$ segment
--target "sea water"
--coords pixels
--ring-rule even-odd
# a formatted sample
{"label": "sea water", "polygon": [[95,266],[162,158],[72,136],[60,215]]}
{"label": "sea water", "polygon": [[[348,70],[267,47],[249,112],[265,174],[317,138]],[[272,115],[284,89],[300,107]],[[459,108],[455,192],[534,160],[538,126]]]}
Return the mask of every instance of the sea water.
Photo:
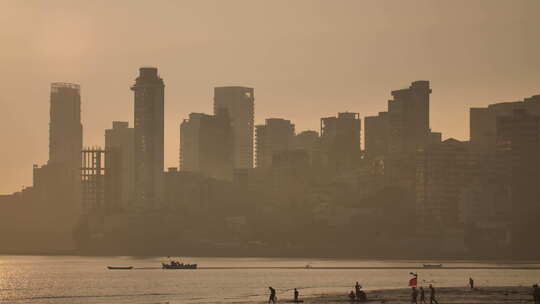
{"label": "sea water", "polygon": [[[324,293],[349,293],[357,280],[365,289],[406,288],[412,272],[418,274],[419,285],[452,286],[467,286],[469,277],[474,278],[476,286],[529,286],[540,281],[540,269],[523,269],[529,267],[540,267],[540,262],[521,263],[449,261],[342,260],[333,259],[243,258],[173,258],[186,263],[198,263],[200,270],[161,270],[161,262],[168,262],[168,258],[47,256],[0,256],[0,303],[62,304],[67,303],[219,303],[260,302],[267,298],[268,286],[275,287],[279,299],[292,299],[294,287],[299,289],[301,296],[312,296]],[[521,269],[421,269],[423,263],[441,264],[445,267],[512,267]],[[134,270],[108,270],[106,266],[134,266]],[[358,267],[379,268],[384,269],[358,269]]]}

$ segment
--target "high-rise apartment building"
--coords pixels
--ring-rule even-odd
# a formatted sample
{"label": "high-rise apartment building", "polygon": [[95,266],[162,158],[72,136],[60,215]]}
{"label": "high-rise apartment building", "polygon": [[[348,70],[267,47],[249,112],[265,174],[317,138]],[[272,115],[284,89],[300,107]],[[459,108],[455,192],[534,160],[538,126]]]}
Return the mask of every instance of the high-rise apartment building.
{"label": "high-rise apartment building", "polygon": [[135,83],[131,88],[134,92],[134,133],[135,137],[134,142],[135,149],[134,153],[135,167],[135,191],[137,204],[137,208],[148,209],[158,208],[163,194],[163,185],[162,181],[164,165],[164,83],[158,74],[158,69],[154,67],[144,67],[139,69],[139,76],[136,78]]}
{"label": "high-rise apartment building", "polygon": [[538,184],[540,177],[540,115],[531,114],[527,109],[517,108],[509,116],[497,117],[496,121],[497,135],[497,160],[496,165],[500,167],[504,179],[503,186],[506,190],[510,208],[510,231],[512,247],[516,253],[529,257],[536,256],[540,251],[539,243],[531,241],[537,237],[536,233],[540,228],[540,223],[537,218],[540,213],[540,188]]}
{"label": "high-rise apartment building", "polygon": [[470,172],[468,148],[468,142],[462,142],[451,138],[439,143],[429,145],[418,151],[416,167],[416,209],[419,234],[437,235],[454,232],[461,226],[462,221],[461,212],[459,204],[462,192],[470,179]]}
{"label": "high-rise apartment building", "polygon": [[364,118],[364,127],[365,131],[364,135],[365,151],[368,156],[372,157],[376,157],[388,154],[388,146],[390,134],[390,126],[388,120],[388,112],[381,112],[376,116],[369,116]]}
{"label": "high-rise apartment building", "polygon": [[232,152],[233,146],[231,125],[227,110],[225,109],[218,109],[218,114],[214,115],[209,115],[201,113],[191,113],[188,119],[184,120],[180,126],[180,167],[181,171],[196,172],[204,176],[225,180],[232,180],[233,174],[233,156]]}
{"label": "high-rise apartment building", "polygon": [[254,121],[254,89],[245,87],[230,86],[228,87],[216,87],[214,90],[214,114],[217,114],[219,109],[226,109],[231,120],[233,139],[233,159],[235,169],[244,169],[253,167],[253,153]]}
{"label": "high-rise apartment building", "polygon": [[81,105],[80,86],[76,84],[66,83],[52,83],[51,87],[50,104],[49,144],[49,164],[61,164],[67,167],[69,173],[74,181],[79,181],[79,170],[81,162],[81,152],[83,143],[81,117]]}
{"label": "high-rise apartment building", "polygon": [[540,115],[540,95],[536,95],[521,101],[496,103],[484,108],[470,108],[470,140],[473,151],[477,153],[492,153],[496,150],[497,140],[497,130],[496,125],[497,117],[508,116],[512,116],[515,109],[525,109],[531,114]]}
{"label": "high-rise apartment building", "polygon": [[414,81],[409,88],[393,91],[392,92],[393,99],[388,101],[388,107],[390,130],[390,152],[395,152],[399,153],[404,152],[415,152],[426,145],[429,139],[430,128],[429,127],[429,97],[432,91],[429,85],[429,81]]}
{"label": "high-rise apartment building", "polygon": [[371,156],[376,156],[389,153],[396,155],[405,153],[414,154],[418,149],[422,148],[432,140],[429,124],[429,109],[431,89],[429,81],[415,81],[408,88],[392,91],[393,98],[388,101],[388,112],[380,112],[378,116],[366,117],[365,122],[365,149],[367,154]]}
{"label": "high-rise apartment building", "polygon": [[135,198],[135,188],[134,171],[135,167],[134,152],[134,141],[135,137],[134,132],[134,128],[129,128],[129,122],[113,121],[112,129],[105,129],[105,136],[106,164],[108,168],[107,184],[107,207],[112,211],[124,210],[129,209]]}
{"label": "high-rise apartment building", "polygon": [[338,168],[352,165],[360,157],[360,151],[361,121],[358,113],[344,112],[338,113],[338,117],[331,117],[321,118],[320,136],[321,148],[324,155],[325,161],[328,165]]}
{"label": "high-rise apartment building", "polygon": [[277,118],[266,119],[265,125],[260,125],[256,126],[256,167],[263,168],[270,168],[272,165],[272,161],[273,157],[276,152],[289,150],[293,148],[295,133],[295,126],[288,120]]}

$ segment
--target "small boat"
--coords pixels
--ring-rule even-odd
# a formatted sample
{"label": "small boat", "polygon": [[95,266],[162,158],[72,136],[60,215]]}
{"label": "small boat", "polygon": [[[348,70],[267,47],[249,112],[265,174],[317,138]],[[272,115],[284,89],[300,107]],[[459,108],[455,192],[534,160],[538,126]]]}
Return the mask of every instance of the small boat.
{"label": "small boat", "polygon": [[423,268],[434,269],[441,268],[444,266],[441,264],[423,264]]}
{"label": "small boat", "polygon": [[162,263],[162,268],[165,269],[197,269],[197,264],[187,264],[175,262],[171,262],[170,264]]}
{"label": "small boat", "polygon": [[133,269],[133,266],[108,266],[106,267],[110,270],[129,270]]}

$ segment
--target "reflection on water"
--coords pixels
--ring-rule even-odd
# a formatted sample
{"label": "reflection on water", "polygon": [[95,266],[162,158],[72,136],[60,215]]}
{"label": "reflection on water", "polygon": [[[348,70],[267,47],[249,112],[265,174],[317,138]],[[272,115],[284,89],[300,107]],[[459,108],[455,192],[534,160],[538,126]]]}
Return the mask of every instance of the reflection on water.
{"label": "reflection on water", "polygon": [[[281,299],[292,298],[292,288],[298,288],[302,295],[312,295],[324,292],[348,292],[357,280],[367,289],[394,288],[406,287],[410,275],[407,269],[315,269],[319,267],[417,267],[426,261],[390,261],[303,259],[227,258],[175,258],[188,263],[197,263],[204,268],[229,268],[224,269],[172,270],[157,269],[167,258],[97,257],[78,257],[0,256],[0,300],[4,303],[155,303],[163,302],[186,303],[250,302],[264,299],[268,285],[276,288]],[[417,269],[420,285],[432,283],[438,286],[466,286],[469,277],[473,277],[477,285],[503,286],[516,285],[531,285],[540,279],[540,270],[476,269]],[[436,261],[446,266],[459,267],[486,267],[503,266],[540,267],[539,263],[516,264]],[[117,266],[132,266],[146,269],[122,270],[106,270],[108,265]],[[266,269],[233,269],[258,267]],[[303,269],[308,264],[314,268]]]}

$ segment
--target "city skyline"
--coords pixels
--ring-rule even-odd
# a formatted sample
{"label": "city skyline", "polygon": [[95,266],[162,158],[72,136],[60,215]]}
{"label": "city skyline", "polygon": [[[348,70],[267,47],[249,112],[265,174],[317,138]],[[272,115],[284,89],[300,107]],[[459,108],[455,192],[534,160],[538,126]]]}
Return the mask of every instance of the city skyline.
{"label": "city skyline", "polygon": [[172,303],[427,303],[486,304],[540,301],[540,243],[538,239],[540,207],[540,0],[159,0],[151,1],[129,0],[0,0],[0,141],[0,303],[135,302]]}
{"label": "city skyline", "polygon": [[[14,131],[3,133],[2,140],[10,144],[11,149],[3,151],[2,167],[6,172],[0,181],[0,193],[11,193],[31,184],[30,165],[47,161],[48,92],[50,83],[60,81],[73,82],[81,84],[82,119],[85,129],[84,146],[103,145],[103,131],[114,120],[133,122],[131,82],[136,69],[147,64],[157,66],[167,83],[165,123],[165,167],[177,166],[179,139],[177,132],[179,122],[191,112],[212,113],[213,88],[218,86],[241,85],[256,88],[255,124],[263,123],[266,118],[276,117],[291,120],[299,131],[318,128],[319,118],[345,111],[358,112],[362,118],[383,111],[391,89],[401,88],[418,79],[430,80],[433,88],[431,99],[432,129],[443,133],[443,137],[467,140],[469,109],[503,101],[514,101],[538,94],[539,45],[535,38],[539,20],[532,16],[540,4],[532,1],[521,1],[516,4],[497,2],[486,8],[485,1],[441,3],[419,1],[415,8],[401,3],[345,2],[341,7],[319,2],[287,4],[279,1],[273,6],[240,2],[221,3],[162,4],[169,10],[150,10],[143,4],[131,5],[130,17],[124,14],[120,2],[102,15],[101,4],[64,5],[60,2],[36,7],[19,2],[1,3],[3,11],[13,12],[2,19],[6,24],[0,32],[8,41],[3,52],[7,55],[0,60],[6,71],[0,76],[3,84],[1,127]],[[142,45],[135,34],[124,35],[126,28],[113,21],[120,17],[130,21],[141,17],[144,12],[156,21],[151,29],[162,29],[172,37],[166,40],[149,39]],[[253,12],[242,23],[237,17],[240,6]],[[416,38],[403,49],[390,48],[411,36]],[[265,17],[267,13],[280,16],[282,26]],[[424,21],[411,20],[418,9],[424,15]],[[251,22],[252,29],[243,27],[244,22]],[[459,23],[451,13],[460,13]],[[211,50],[217,46],[223,46],[220,52]],[[137,22],[126,22],[137,28]],[[157,12],[165,14],[157,20]],[[229,21],[222,27],[222,20]],[[30,83],[33,90],[26,90]],[[121,56],[129,50],[129,56]]]}

